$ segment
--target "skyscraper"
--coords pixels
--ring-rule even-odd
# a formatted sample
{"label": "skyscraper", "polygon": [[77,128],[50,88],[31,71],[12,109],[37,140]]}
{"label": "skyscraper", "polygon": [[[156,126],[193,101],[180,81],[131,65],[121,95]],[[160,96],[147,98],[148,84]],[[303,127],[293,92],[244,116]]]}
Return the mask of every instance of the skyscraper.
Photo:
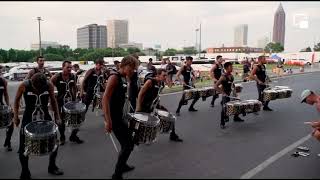
{"label": "skyscraper", "polygon": [[77,29],[77,47],[80,48],[106,48],[107,46],[107,27],[102,25],[92,24],[82,27]]}
{"label": "skyscraper", "polygon": [[273,42],[278,43],[279,43],[283,46],[284,46],[285,36],[285,13],[281,3],[280,3],[274,17],[273,35]]}
{"label": "skyscraper", "polygon": [[241,24],[237,26],[236,26],[234,30],[234,46],[237,47],[247,46],[248,32],[248,25],[246,24]]}
{"label": "skyscraper", "polygon": [[108,30],[107,35],[108,43],[108,47],[115,48],[119,47],[119,44],[128,44],[129,39],[128,20],[108,20],[107,23]]}

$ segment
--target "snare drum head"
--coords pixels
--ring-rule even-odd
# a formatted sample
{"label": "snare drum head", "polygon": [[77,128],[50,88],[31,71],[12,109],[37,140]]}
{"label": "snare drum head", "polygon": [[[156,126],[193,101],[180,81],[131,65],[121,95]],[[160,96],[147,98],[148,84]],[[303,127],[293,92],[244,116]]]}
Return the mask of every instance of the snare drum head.
{"label": "snare drum head", "polygon": [[139,121],[139,122],[148,126],[156,126],[160,124],[160,120],[159,118],[148,113],[146,113],[138,112],[140,113],[136,113],[131,116],[137,121]]}
{"label": "snare drum head", "polygon": [[57,133],[58,127],[55,123],[51,121],[45,121],[47,120],[43,121],[35,121],[31,122],[25,126],[24,130],[27,136],[34,138],[38,138],[47,137],[51,135],[55,135]]}
{"label": "snare drum head", "polygon": [[162,110],[156,109],[156,112],[159,116],[168,117],[170,116],[170,113],[166,111]]}
{"label": "snare drum head", "polygon": [[275,86],[275,88],[282,89],[288,89],[290,87],[286,86]]}
{"label": "snare drum head", "polygon": [[73,101],[66,103],[63,107],[64,111],[68,113],[80,113],[85,112],[86,108],[86,105],[84,103]]}

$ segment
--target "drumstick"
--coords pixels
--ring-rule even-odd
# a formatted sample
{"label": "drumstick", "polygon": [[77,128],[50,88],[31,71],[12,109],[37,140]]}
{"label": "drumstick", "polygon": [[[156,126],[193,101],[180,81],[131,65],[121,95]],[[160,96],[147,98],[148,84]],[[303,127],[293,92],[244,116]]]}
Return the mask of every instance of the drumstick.
{"label": "drumstick", "polygon": [[313,124],[313,122],[304,122],[304,124]]}
{"label": "drumstick", "polygon": [[112,136],[112,133],[107,133],[105,134],[108,135],[109,134],[109,136],[112,142],[117,153],[119,153],[119,152],[116,145]]}

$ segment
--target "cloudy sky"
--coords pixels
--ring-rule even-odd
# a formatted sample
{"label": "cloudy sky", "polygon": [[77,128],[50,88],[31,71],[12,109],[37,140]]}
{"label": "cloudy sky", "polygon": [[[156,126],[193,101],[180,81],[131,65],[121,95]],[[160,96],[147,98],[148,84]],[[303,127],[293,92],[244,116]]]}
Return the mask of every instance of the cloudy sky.
{"label": "cloudy sky", "polygon": [[[145,1],[139,2],[48,2],[21,2],[0,2],[0,17],[1,21],[0,36],[0,48],[5,49],[13,48],[18,49],[30,49],[30,43],[38,41],[38,24],[36,17],[40,16],[45,20],[41,22],[42,40],[47,41],[55,41],[61,44],[66,44],[71,46],[71,48],[76,48],[76,29],[85,25],[94,23],[105,25],[107,20],[114,19],[129,19],[129,41],[139,42],[143,43],[144,47],[152,47],[156,44],[162,44],[162,49],[171,48],[179,48],[183,46],[194,45],[196,40],[196,34],[195,29],[198,28],[201,20],[202,26],[202,48],[221,46],[223,44],[226,46],[233,46],[234,32],[234,27],[239,24],[248,24],[248,40],[249,46],[257,46],[257,40],[265,36],[269,37],[272,31],[274,14],[280,2],[275,1],[269,2],[255,1],[231,2],[233,1],[223,2],[175,2],[165,1],[149,2]],[[313,47],[314,41],[320,42],[320,2],[308,2],[304,1],[298,2],[287,2],[282,2],[286,15],[286,26],[285,51],[297,51],[308,46]],[[305,14],[308,18],[308,29],[302,29],[294,25],[294,16],[297,14]]]}

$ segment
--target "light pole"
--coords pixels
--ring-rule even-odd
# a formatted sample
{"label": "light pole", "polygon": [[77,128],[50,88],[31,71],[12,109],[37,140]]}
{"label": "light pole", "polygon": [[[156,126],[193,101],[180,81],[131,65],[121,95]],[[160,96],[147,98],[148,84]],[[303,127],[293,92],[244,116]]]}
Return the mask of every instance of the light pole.
{"label": "light pole", "polygon": [[199,43],[199,58],[200,60],[201,52],[201,21],[200,24],[200,36],[199,40],[200,38]]}
{"label": "light pole", "polygon": [[196,40],[195,49],[197,50],[198,49],[197,42],[197,33],[199,30],[199,28],[198,28],[194,31],[196,31]]}
{"label": "light pole", "polygon": [[41,17],[37,17],[39,28],[39,52],[40,56],[42,56],[41,43],[41,34],[40,25],[40,21],[42,21]]}

